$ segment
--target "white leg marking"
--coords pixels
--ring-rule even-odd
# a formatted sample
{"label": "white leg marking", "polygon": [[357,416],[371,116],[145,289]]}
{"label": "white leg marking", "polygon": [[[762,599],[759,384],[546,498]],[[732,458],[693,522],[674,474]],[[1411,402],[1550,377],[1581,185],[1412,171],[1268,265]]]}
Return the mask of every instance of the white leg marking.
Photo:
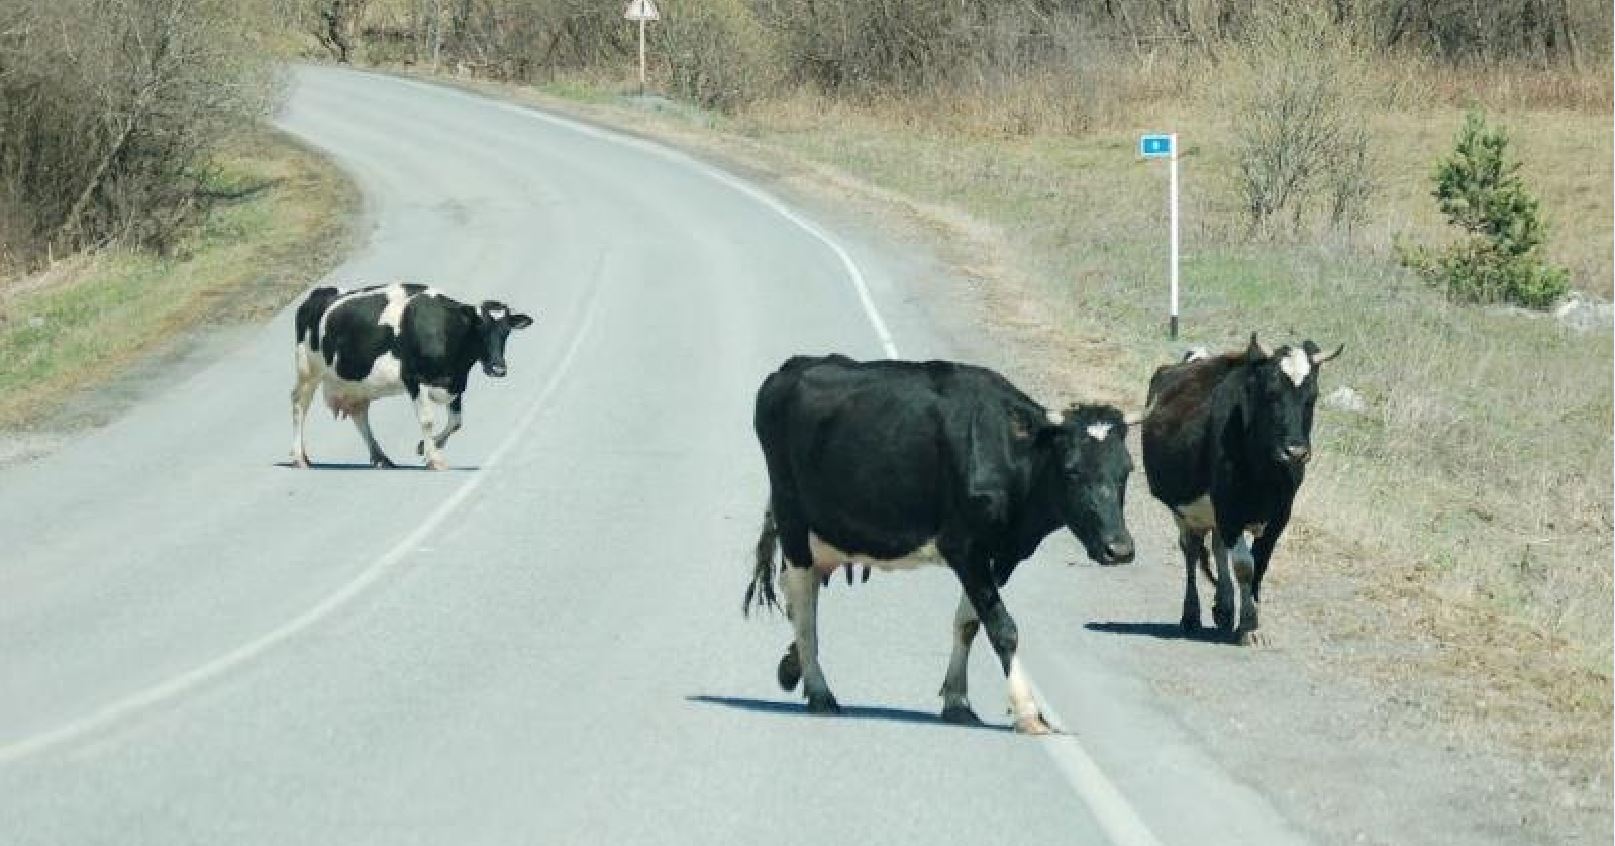
{"label": "white leg marking", "polygon": [[421,431],[421,440],[427,467],[433,470],[444,470],[447,466],[442,457],[432,432],[435,422],[435,414],[429,391],[422,389],[414,400]]}
{"label": "white leg marking", "polygon": [[817,639],[816,632],[817,600],[820,587],[819,575],[812,569],[787,564],[785,571],[785,589],[787,600],[787,613],[793,624],[800,663],[803,675],[804,694],[810,698],[829,696],[830,692],[817,656]]}
{"label": "white leg marking", "polygon": [[1040,712],[1032,692],[1030,684],[1018,654],[1011,659],[1007,676],[1010,707],[1017,724],[1040,720]]}

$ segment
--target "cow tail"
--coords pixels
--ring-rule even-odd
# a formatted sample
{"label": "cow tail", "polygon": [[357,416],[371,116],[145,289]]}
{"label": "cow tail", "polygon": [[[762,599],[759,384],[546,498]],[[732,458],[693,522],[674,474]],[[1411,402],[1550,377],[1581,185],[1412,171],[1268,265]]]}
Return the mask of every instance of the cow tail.
{"label": "cow tail", "polygon": [[752,579],[746,590],[742,607],[743,616],[748,616],[754,602],[757,608],[779,608],[774,585],[776,562],[775,554],[778,547],[778,532],[771,502],[764,512],[762,526],[756,549],[756,559]]}

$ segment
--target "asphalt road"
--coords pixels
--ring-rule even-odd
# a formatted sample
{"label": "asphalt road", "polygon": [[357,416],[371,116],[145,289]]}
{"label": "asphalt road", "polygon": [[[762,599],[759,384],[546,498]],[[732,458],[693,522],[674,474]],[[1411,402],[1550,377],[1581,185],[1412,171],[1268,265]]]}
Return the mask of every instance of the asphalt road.
{"label": "asphalt road", "polygon": [[[794,352],[951,356],[905,286],[903,250],[804,216],[737,178],[667,149],[444,88],[333,69],[299,69],[280,125],[330,153],[362,187],[370,230],[364,247],[327,281],[342,286],[398,279],[428,282],[461,299],[502,298],[538,321],[509,342],[507,379],[473,378],[463,430],[446,448],[451,472],[368,470],[358,434],[315,408],[308,439],[315,470],[288,468],[291,315],[56,454],[0,473],[0,844],[370,843],[1267,843],[1297,838],[1267,802],[1198,751],[1121,664],[1093,659],[1061,598],[1101,570],[1063,566],[1081,555],[1069,537],[1052,538],[1007,592],[1034,679],[1065,736],[1034,740],[1007,732],[1003,678],[983,641],[972,656],[972,699],[992,728],[963,730],[934,720],[957,588],[944,570],[884,576],[852,589],[836,582],[821,601],[822,660],[847,716],[814,718],[773,684],[774,665],[790,634],[780,615],[745,621],[738,612],[766,491],[762,463],[749,429],[751,397],[761,378]],[[407,401],[389,399],[372,411],[379,438],[395,459],[414,465],[415,427]]]}

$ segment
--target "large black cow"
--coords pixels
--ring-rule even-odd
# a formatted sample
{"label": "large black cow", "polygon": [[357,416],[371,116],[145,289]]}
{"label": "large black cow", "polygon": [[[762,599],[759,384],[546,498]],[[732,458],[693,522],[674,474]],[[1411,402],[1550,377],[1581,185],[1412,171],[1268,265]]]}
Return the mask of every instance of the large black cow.
{"label": "large black cow", "polygon": [[756,398],[754,424],[770,477],[770,499],[758,545],[755,570],[742,607],[778,606],[773,586],[776,544],[783,553],[784,589],[796,639],[779,664],[779,682],[789,692],[801,679],[810,712],[839,711],[817,658],[816,607],[821,578],[852,561],[885,569],[904,569],[924,563],[944,564],[956,574],[964,590],[955,617],[953,651],[941,690],[943,720],[978,723],[967,699],[966,668],[970,646],[982,622],[1007,676],[1016,729],[1028,733],[1049,732],[1016,656],[1019,634],[998,593],[1013,571],[1055,528],[1068,526],[1094,560],[1106,565],[1129,562],[1135,551],[1121,511],[1131,462],[1125,443],[1128,422],[1114,406],[1077,405],[1060,414],[1045,410],[992,370],[949,362],[855,361],[842,356],[792,358],[764,381]]}
{"label": "large black cow", "polygon": [[1197,564],[1210,575],[1204,536],[1210,534],[1217,567],[1213,618],[1224,635],[1234,635],[1234,578],[1240,586],[1238,641],[1246,645],[1262,645],[1257,609],[1261,583],[1277,541],[1284,530],[1311,451],[1310,439],[1320,366],[1339,355],[1344,346],[1325,356],[1310,339],[1298,347],[1263,348],[1252,334],[1247,350],[1214,356],[1195,350],[1180,363],[1159,368],[1150,381],[1141,438],[1144,466],[1151,493],[1171,510],[1179,531],[1179,544],[1185,558],[1186,580],[1181,625],[1190,634],[1200,629],[1200,611],[1195,570]]}
{"label": "large black cow", "polygon": [[[296,313],[296,381],[291,393],[294,434],[292,463],[308,467],[303,425],[315,388],[323,385],[325,399],[335,416],[351,416],[366,443],[373,467],[395,467],[376,442],[367,419],[370,402],[382,397],[407,392],[415,404],[422,434],[417,450],[432,470],[446,467],[439,450],[461,425],[463,396],[472,366],[480,362],[489,377],[505,376],[504,350],[509,332],[530,326],[533,320],[496,301],[485,301],[478,307],[462,304],[424,285],[394,284],[342,292],[333,287],[316,288],[306,298]],[[432,402],[448,405],[449,417],[442,431],[434,435]]]}

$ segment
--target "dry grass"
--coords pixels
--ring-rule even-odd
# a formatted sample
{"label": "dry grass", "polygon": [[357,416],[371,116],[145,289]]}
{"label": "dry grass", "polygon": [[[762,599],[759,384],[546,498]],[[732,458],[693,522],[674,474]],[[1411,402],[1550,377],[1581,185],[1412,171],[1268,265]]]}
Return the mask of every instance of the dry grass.
{"label": "dry grass", "polygon": [[71,394],[111,378],[145,353],[198,324],[262,319],[295,295],[335,256],[346,238],[349,214],[357,205],[348,183],[317,154],[278,134],[259,134],[226,152],[220,161],[225,180],[214,188],[243,195],[224,203],[168,258],[138,252],[112,251],[74,258],[33,277],[0,279],[0,429],[21,427],[45,418]]}

